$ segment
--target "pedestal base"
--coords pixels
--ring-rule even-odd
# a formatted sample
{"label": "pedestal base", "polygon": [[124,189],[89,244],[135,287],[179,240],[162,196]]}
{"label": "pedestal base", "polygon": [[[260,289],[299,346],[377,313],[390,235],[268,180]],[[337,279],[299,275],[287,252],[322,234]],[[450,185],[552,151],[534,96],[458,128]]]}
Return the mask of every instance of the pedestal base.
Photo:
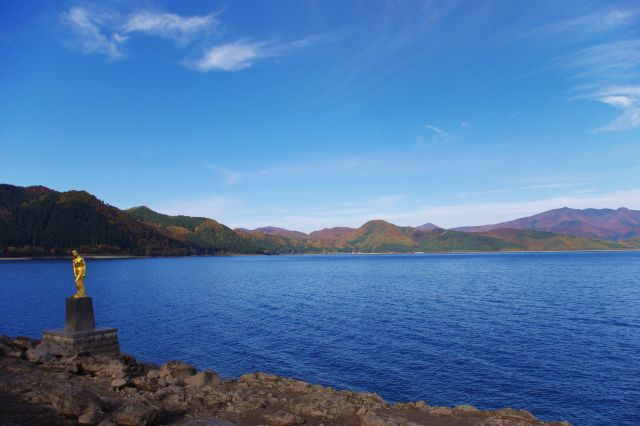
{"label": "pedestal base", "polygon": [[66,348],[75,353],[87,352],[93,355],[116,355],[120,353],[119,344],[117,336],[117,329],[113,328],[96,328],[89,331],[68,332],[63,329],[44,330],[43,337],[44,341],[56,344]]}
{"label": "pedestal base", "polygon": [[65,331],[69,333],[84,331],[89,331],[95,329],[95,324],[93,306],[91,297],[85,297],[77,298],[71,297],[66,299],[66,310]]}

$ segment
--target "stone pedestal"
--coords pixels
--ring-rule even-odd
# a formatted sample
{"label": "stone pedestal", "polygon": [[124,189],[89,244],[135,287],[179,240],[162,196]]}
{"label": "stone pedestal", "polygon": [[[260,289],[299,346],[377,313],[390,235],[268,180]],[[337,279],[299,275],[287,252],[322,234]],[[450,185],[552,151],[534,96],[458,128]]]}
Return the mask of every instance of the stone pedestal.
{"label": "stone pedestal", "polygon": [[113,328],[96,328],[91,297],[73,298],[66,299],[66,314],[65,329],[44,330],[43,341],[57,344],[66,348],[75,353],[87,352],[94,355],[111,354],[119,354],[119,345],[117,337],[117,329]]}
{"label": "stone pedestal", "polygon": [[90,331],[95,329],[95,324],[92,300],[91,297],[74,298],[72,297],[66,299],[66,312],[65,331],[69,333],[84,331]]}

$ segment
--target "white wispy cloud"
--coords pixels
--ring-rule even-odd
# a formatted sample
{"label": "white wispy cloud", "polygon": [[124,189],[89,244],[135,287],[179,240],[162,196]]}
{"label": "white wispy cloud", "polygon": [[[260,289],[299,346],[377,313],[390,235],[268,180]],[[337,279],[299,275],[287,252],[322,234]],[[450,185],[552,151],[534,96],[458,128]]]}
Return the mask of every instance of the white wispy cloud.
{"label": "white wispy cloud", "polygon": [[214,46],[209,49],[205,52],[204,56],[190,64],[196,69],[203,72],[212,71],[236,71],[251,67],[257,60],[274,56],[278,49],[274,49],[269,43],[263,42],[252,43],[243,41],[236,41],[236,42]]}
{"label": "white wispy cloud", "polygon": [[601,132],[610,131],[621,131],[628,130],[633,128],[640,127],[640,86],[619,86],[617,87],[612,87],[602,91],[594,96],[596,100],[613,107],[622,110],[622,114],[609,124],[596,130]]}
{"label": "white wispy cloud", "polygon": [[[591,13],[557,21],[537,27],[526,34],[539,37],[552,36],[560,43],[571,43],[581,47],[568,54],[557,57],[546,67],[525,75],[553,70],[560,71],[568,75],[571,80],[575,82],[573,90],[579,96],[572,96],[573,100],[579,99],[597,101],[621,110],[621,114],[609,124],[595,129],[596,132],[628,130],[640,126],[640,110],[636,91],[637,86],[620,90],[624,86],[638,81],[640,77],[640,40],[637,36],[637,32],[628,30],[637,27],[640,16],[640,7],[602,8]],[[618,90],[611,90],[615,86]]]}
{"label": "white wispy cloud", "polygon": [[148,11],[141,11],[128,14],[123,14],[112,10],[75,6],[62,14],[60,18],[63,25],[70,29],[74,37],[67,43],[72,47],[77,49],[86,54],[104,54],[114,60],[123,57],[122,46],[134,33],[142,33],[162,38],[173,39],[180,45],[184,45],[215,27],[218,22],[215,14],[200,16],[182,16],[170,13]]}
{"label": "white wispy cloud", "polygon": [[211,14],[202,16],[189,16],[185,17],[170,13],[160,13],[149,11],[142,11],[136,13],[129,17],[123,27],[123,31],[127,33],[140,32],[160,37],[172,39],[184,44],[189,42],[195,37],[217,26],[218,22],[215,14]]}
{"label": "white wispy cloud", "polygon": [[447,139],[449,137],[449,133],[442,129],[431,124],[429,124],[425,125],[425,127],[433,132],[433,136],[435,141]]}
{"label": "white wispy cloud", "polygon": [[125,35],[116,31],[108,31],[104,28],[112,18],[108,15],[91,12],[85,8],[79,7],[72,7],[69,11],[62,14],[61,18],[63,23],[70,28],[77,38],[70,45],[75,48],[86,54],[102,54],[106,55],[112,59],[116,59],[122,57],[121,47],[122,43],[128,38]]}
{"label": "white wispy cloud", "polygon": [[[172,13],[147,10],[123,13],[105,8],[100,9],[80,6],[74,6],[60,16],[61,21],[74,35],[67,44],[86,54],[104,54],[114,60],[123,57],[122,47],[126,41],[138,34],[143,34],[175,41],[181,48],[197,40],[203,43],[211,43],[211,36],[220,25],[217,12],[205,15],[183,16]],[[188,67],[202,72],[215,71],[237,71],[248,68],[263,59],[282,56],[293,51],[313,46],[320,43],[339,40],[343,34],[339,32],[315,35],[286,42],[266,41],[247,41],[242,39],[230,42],[216,44],[206,49],[199,59],[181,61]]]}
{"label": "white wispy cloud", "polygon": [[570,35],[583,37],[610,31],[633,23],[639,12],[634,9],[612,9],[610,10],[601,10],[588,14],[573,17],[549,23],[538,27],[528,32],[527,35],[544,36],[553,37],[570,34]]}
{"label": "white wispy cloud", "polygon": [[574,77],[583,78],[596,78],[604,81],[608,81],[634,78],[639,76],[640,58],[640,39],[624,39],[593,45],[577,51],[569,56],[559,58],[559,65],[570,70]]}
{"label": "white wispy cloud", "polygon": [[640,39],[628,39],[603,43],[587,47],[559,60],[560,66],[570,71],[572,79],[584,82],[583,86],[576,90],[583,93],[573,98],[578,99],[585,99],[600,102],[622,111],[620,115],[609,124],[595,129],[595,132],[623,131],[635,128],[640,126],[640,86],[626,84],[630,82],[637,82],[640,77]]}
{"label": "white wispy cloud", "polygon": [[194,61],[185,62],[186,65],[201,72],[216,71],[238,71],[251,67],[260,60],[282,56],[296,50],[312,46],[321,42],[334,41],[341,37],[336,33],[329,34],[320,34],[288,42],[277,42],[269,41],[251,42],[244,40],[240,40],[229,43],[215,45],[206,50],[202,57]]}

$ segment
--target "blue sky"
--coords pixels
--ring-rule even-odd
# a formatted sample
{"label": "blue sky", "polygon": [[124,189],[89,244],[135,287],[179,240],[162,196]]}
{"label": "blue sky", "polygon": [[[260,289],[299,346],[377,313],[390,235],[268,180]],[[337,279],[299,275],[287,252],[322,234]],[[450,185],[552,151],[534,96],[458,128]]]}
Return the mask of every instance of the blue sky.
{"label": "blue sky", "polygon": [[28,2],[0,0],[0,181],[20,185],[42,184],[58,190],[83,189],[120,208],[144,204],[165,213],[209,216],[232,227],[278,226],[305,231],[332,226],[357,226],[374,217],[413,227],[430,221],[444,227],[492,223],[560,207],[640,207],[640,5],[636,2],[546,1],[228,1],[132,2],[116,1]]}

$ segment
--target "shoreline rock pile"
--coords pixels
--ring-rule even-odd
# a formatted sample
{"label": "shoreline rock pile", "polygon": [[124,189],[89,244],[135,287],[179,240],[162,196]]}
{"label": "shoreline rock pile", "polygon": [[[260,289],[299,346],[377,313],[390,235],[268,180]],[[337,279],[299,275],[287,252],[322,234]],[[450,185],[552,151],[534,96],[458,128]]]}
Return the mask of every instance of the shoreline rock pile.
{"label": "shoreline rock pile", "polygon": [[213,370],[198,371],[191,365],[178,361],[171,361],[159,366],[140,362],[128,355],[109,356],[71,355],[60,346],[23,337],[11,338],[0,335],[0,408],[0,425],[50,425],[97,424],[103,426],[173,424],[192,426],[267,425],[279,426],[300,425],[409,426],[426,425],[565,425],[569,423],[543,422],[527,411],[514,409],[480,410],[468,405],[453,407],[432,407],[422,401],[406,403],[389,404],[376,394],[345,391],[263,373],[250,373],[233,380],[222,380]]}

